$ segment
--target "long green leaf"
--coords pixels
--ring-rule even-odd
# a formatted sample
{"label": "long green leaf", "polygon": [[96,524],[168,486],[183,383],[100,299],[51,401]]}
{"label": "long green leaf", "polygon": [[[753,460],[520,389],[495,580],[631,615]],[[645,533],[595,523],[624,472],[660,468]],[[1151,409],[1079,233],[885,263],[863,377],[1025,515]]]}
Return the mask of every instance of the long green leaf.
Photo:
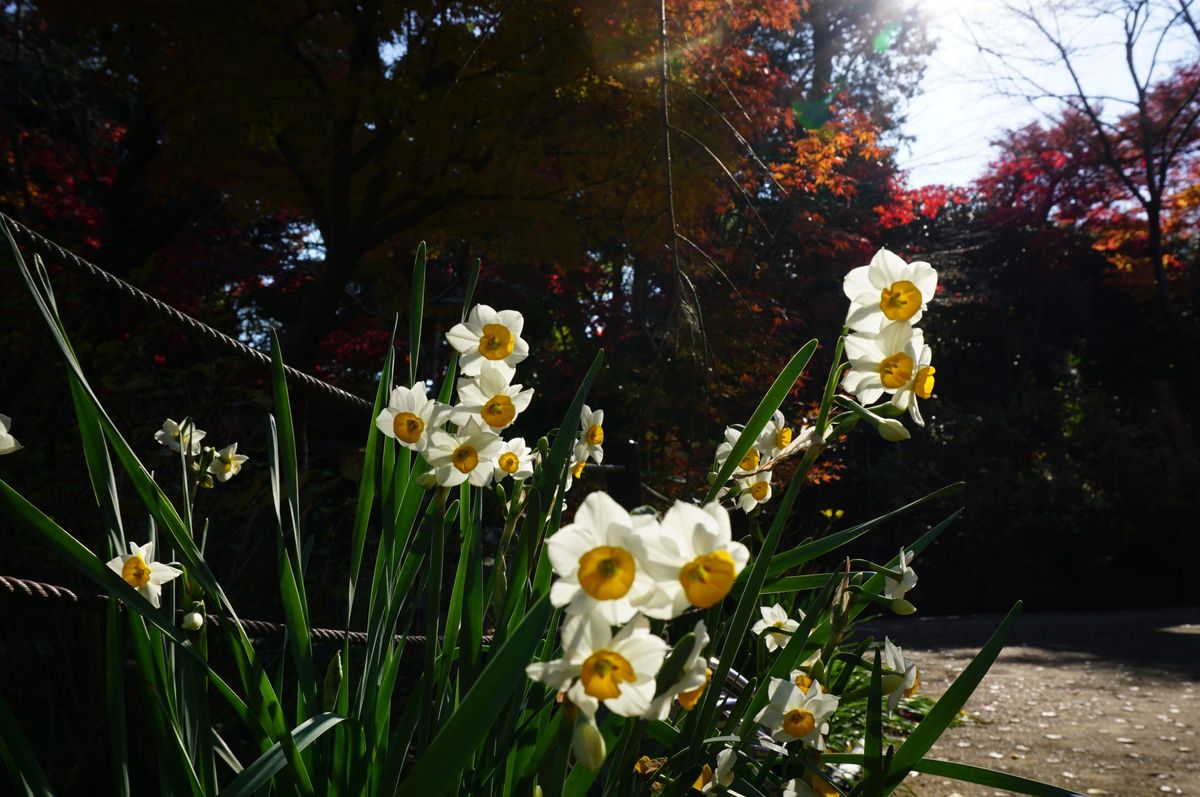
{"label": "long green leaf", "polygon": [[884,772],[882,713],[882,671],[880,650],[876,650],[873,660],[867,706],[866,731],[864,749],[864,778],[856,792],[866,797],[875,797],[881,793],[882,780]]}
{"label": "long green leaf", "polygon": [[31,797],[51,796],[53,792],[40,765],[9,706],[0,692],[0,755],[22,793]]}
{"label": "long green leaf", "polygon": [[106,682],[105,687],[109,743],[113,768],[115,793],[126,797],[130,794],[124,684],[124,655],[120,621],[119,605],[115,598],[110,598],[106,612],[105,655]]}
{"label": "long green leaf", "polygon": [[94,554],[25,499],[4,481],[0,479],[0,511],[17,521],[19,525],[29,529],[77,570],[109,593],[122,600],[126,607],[157,627],[176,644],[204,665],[213,684],[231,705],[241,720],[252,728],[253,723],[247,706],[218,674],[196,653],[195,648],[184,640],[179,632],[162,612],[150,605],[146,599],[98,560]]}
{"label": "long green leaf", "polygon": [[422,240],[418,245],[417,252],[415,258],[410,293],[409,344],[409,385],[415,384],[419,357],[425,295],[426,265],[426,243]]}
{"label": "long green leaf", "polygon": [[[253,794],[268,784],[272,778],[286,766],[288,762],[282,743],[278,742],[247,767],[221,791],[222,797],[240,797]],[[291,733],[289,737],[296,751],[304,750],[326,732],[348,718],[330,713],[322,713],[298,725]]]}
{"label": "long green leaf", "polygon": [[[1079,792],[1007,773],[955,762],[927,758],[921,760],[914,766],[912,771],[949,778],[1033,797],[1085,797]],[[845,764],[862,766],[864,762],[864,756],[860,754],[846,753],[825,753],[822,758],[824,763],[836,765]]]}
{"label": "long green leaf", "polygon": [[[591,366],[581,382],[575,396],[568,409],[551,445],[549,454],[536,477],[536,488],[540,494],[548,497],[554,494],[565,475],[565,469],[574,446],[582,408],[603,363],[604,355],[601,349],[596,355]],[[548,498],[544,503],[549,504]]]}
{"label": "long green leaf", "polygon": [[496,651],[456,710],[449,718],[424,752],[400,787],[399,794],[417,797],[439,797],[452,789],[458,782],[460,774],[473,754],[492,731],[492,725],[504,706],[510,693],[525,684],[524,670],[545,629],[550,612],[549,598],[545,595],[531,607],[521,624],[500,649]]}
{"label": "long green leaf", "polygon": [[956,718],[1003,648],[1020,613],[1022,604],[1017,602],[979,653],[955,680],[897,751],[888,770],[884,794],[890,794],[925,755],[945,730]]}
{"label": "long green leaf", "polygon": [[814,338],[797,351],[781,371],[758,405],[719,471],[704,500],[705,505],[715,500],[720,489],[726,484],[736,468],[752,447],[758,436],[788,395],[816,350],[818,343]]}
{"label": "long green leaf", "polygon": [[278,336],[271,329],[271,341],[272,379],[275,416],[272,420],[271,429],[275,444],[273,448],[280,456],[275,468],[286,493],[288,512],[278,518],[281,536],[291,529],[295,555],[293,562],[295,578],[306,623],[308,616],[308,610],[305,589],[300,524],[299,479],[298,453],[285,368]]}
{"label": "long green leaf", "polygon": [[959,482],[944,487],[905,505],[873,519],[823,538],[803,544],[792,550],[776,555],[771,562],[768,575],[774,577],[784,572],[801,566],[854,540],[881,524],[937,498],[953,494],[962,489],[965,483]]}

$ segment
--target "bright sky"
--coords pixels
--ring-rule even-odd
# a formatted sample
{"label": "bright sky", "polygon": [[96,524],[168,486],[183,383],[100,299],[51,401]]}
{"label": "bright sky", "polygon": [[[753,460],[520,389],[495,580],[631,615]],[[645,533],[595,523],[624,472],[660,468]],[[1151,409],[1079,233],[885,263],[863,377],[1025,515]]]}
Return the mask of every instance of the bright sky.
{"label": "bright sky", "polygon": [[[1002,137],[1005,130],[1017,128],[1053,113],[1059,104],[1045,99],[1034,104],[1018,94],[1037,94],[1039,88],[1061,93],[1070,89],[1070,77],[1047,40],[1034,28],[1003,7],[1000,0],[916,0],[926,11],[939,46],[929,61],[920,94],[910,102],[905,132],[916,140],[899,152],[899,164],[909,170],[911,185],[938,183],[964,185],[982,173],[995,153],[989,142]],[[1112,96],[1105,106],[1110,115],[1126,110],[1118,100],[1133,96],[1133,86],[1125,60],[1120,18],[1089,16],[1063,9],[1058,16],[1058,28],[1069,43],[1087,92]],[[1158,54],[1157,78],[1169,75],[1171,64],[1200,57],[1200,50],[1191,31],[1181,27],[1167,35]],[[1134,56],[1142,76],[1152,60],[1154,45],[1173,4],[1165,0],[1150,0],[1157,11]],[[1049,2],[1037,2],[1038,15],[1054,25]],[[980,46],[1006,55],[1003,59],[980,52]],[[1073,4],[1075,8],[1099,5],[1107,0]],[[1013,80],[1014,69],[1025,75],[1025,80]],[[1018,0],[1010,0],[1013,6],[1029,8]]]}

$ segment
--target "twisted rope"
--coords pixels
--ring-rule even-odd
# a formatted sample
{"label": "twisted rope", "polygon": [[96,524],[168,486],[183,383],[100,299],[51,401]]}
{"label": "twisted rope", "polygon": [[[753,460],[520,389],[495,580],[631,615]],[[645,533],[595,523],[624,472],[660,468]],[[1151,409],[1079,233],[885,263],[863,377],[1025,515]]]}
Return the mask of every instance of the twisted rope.
{"label": "twisted rope", "polygon": [[[12,596],[62,602],[82,608],[101,609],[107,601],[106,596],[96,594],[80,596],[71,590],[57,585],[9,576],[0,575],[0,595],[7,594]],[[349,642],[356,645],[366,644],[368,637],[366,632],[358,631],[346,632],[338,629],[312,628],[310,632],[314,642]],[[284,634],[288,630],[285,624],[259,620],[239,620],[248,637],[265,638]],[[423,646],[428,638],[421,635],[396,635],[395,640]],[[227,619],[216,615],[207,614],[205,623],[218,628]],[[490,644],[493,640],[493,635],[484,635],[482,639],[483,644]]]}
{"label": "twisted rope", "polygon": [[[270,356],[223,333],[163,302],[48,239],[1,212],[0,217],[16,239],[48,258],[59,260],[80,272],[133,299],[160,315],[170,319],[199,338],[219,344],[233,352],[249,358],[269,367],[271,363]],[[373,410],[373,403],[327,383],[311,375],[285,365],[285,372],[296,383],[325,393],[359,409]]]}

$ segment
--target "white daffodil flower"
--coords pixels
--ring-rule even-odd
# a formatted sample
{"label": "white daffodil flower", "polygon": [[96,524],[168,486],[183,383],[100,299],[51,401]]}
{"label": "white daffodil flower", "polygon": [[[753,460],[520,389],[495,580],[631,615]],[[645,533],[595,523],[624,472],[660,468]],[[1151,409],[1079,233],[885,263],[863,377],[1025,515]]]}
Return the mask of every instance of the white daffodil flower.
{"label": "white daffodil flower", "polygon": [[[768,652],[774,652],[784,647],[790,639],[790,632],[796,631],[799,626],[798,622],[789,618],[787,612],[777,603],[769,607],[764,606],[759,608],[763,619],[756,622],[750,629],[753,634],[764,635],[764,641]],[[788,633],[773,632],[769,629],[778,629]],[[800,617],[804,619],[804,614],[801,610]]]}
{"label": "white daffodil flower", "polygon": [[889,599],[904,599],[907,592],[916,586],[918,578],[916,572],[908,565],[913,561],[914,554],[910,551],[906,552],[901,546],[898,559],[898,566],[901,572],[901,576],[899,580],[885,576],[885,584],[880,593],[882,597]]}
{"label": "white daffodil flower", "polygon": [[470,418],[474,418],[497,432],[510,426],[522,411],[528,408],[534,393],[533,389],[522,390],[520,384],[509,384],[515,372],[486,361],[482,363],[479,376],[474,378],[460,378],[457,384],[459,404],[451,411],[450,420],[457,425],[463,425]]}
{"label": "white daffodil flower", "polygon": [[582,478],[587,461],[587,448],[585,443],[577,443],[574,449],[572,462],[568,468],[564,488],[564,493],[570,490],[573,484],[576,479]]}
{"label": "white daffodil flower", "polygon": [[405,447],[415,451],[423,451],[429,442],[432,431],[444,421],[445,410],[435,399],[427,397],[425,383],[419,382],[411,387],[398,386],[391,391],[387,407],[382,409],[375,422],[380,431],[396,440]]}
{"label": "white daffodil flower", "polygon": [[201,450],[201,442],[208,433],[196,428],[193,422],[189,419],[185,419],[181,425],[169,418],[164,421],[161,429],[155,433],[155,440],[175,452],[182,452],[186,446],[188,455],[197,456]]}
{"label": "white daffodil flower", "polygon": [[837,708],[839,699],[835,696],[824,693],[819,682],[813,681],[807,689],[802,689],[791,680],[772,678],[769,687],[769,703],[755,716],[755,721],[768,728],[774,740],[784,744],[800,740],[808,747],[819,751],[825,749],[825,736],[829,729],[828,719]]}
{"label": "white daffodil flower", "polygon": [[895,711],[902,697],[912,697],[918,693],[920,686],[919,674],[915,662],[904,656],[901,649],[886,637],[881,658],[881,667],[883,671],[881,682],[882,690],[887,696],[889,713]]}
{"label": "white daffodil flower", "polygon": [[586,448],[586,455],[599,464],[603,462],[603,453],[604,431],[603,427],[604,415],[604,410],[592,410],[585,404],[581,412],[580,420],[581,428],[579,442],[576,447],[577,456],[580,445]]}
{"label": "white daffodil flower", "polygon": [[563,527],[547,540],[547,553],[554,571],[559,577],[551,587],[550,598],[553,605],[563,607],[571,615],[594,614],[611,625],[618,625],[631,619],[637,611],[636,604],[655,592],[655,583],[643,565],[644,556],[640,532],[653,525],[653,518],[645,516],[632,517],[606,493],[598,491],[588,495],[576,512],[573,522]]}
{"label": "white daffodil flower", "polygon": [[11,425],[11,418],[0,413],[0,455],[12,453],[22,448],[21,444],[9,432]]}
{"label": "white daffodil flower", "polygon": [[890,324],[878,333],[857,332],[845,337],[845,350],[851,366],[842,383],[843,389],[852,394],[864,405],[872,404],[886,393],[892,394],[913,382],[917,372],[917,363],[924,344],[922,331],[906,324]]}
{"label": "white daffodil flower", "polygon": [[569,616],[563,625],[562,638],[563,658],[548,662],[531,663],[526,669],[528,677],[567,694],[567,698],[586,715],[593,717],[601,702],[612,712],[621,716],[634,717],[643,715],[649,707],[656,689],[655,678],[664,661],[668,645],[660,638],[650,634],[648,619],[638,614],[614,636],[608,622],[596,612]]}
{"label": "white daffodil flower", "polygon": [[216,450],[207,470],[218,482],[226,482],[240,472],[243,464],[249,457],[237,453],[237,444],[236,441],[223,449]]}
{"label": "white daffodil flower", "polygon": [[[730,454],[734,445],[742,434],[742,428],[731,426],[724,431],[724,441],[717,448],[714,459],[714,470],[719,470],[724,465]],[[752,473],[759,468],[762,456],[758,448],[752,447],[743,457],[733,472],[733,477]]]}
{"label": "white daffodil flower", "polygon": [[922,261],[907,262],[887,249],[879,249],[868,266],[852,269],[844,279],[843,288],[845,295],[851,302],[845,325],[856,331],[875,333],[890,323],[898,322],[912,324],[918,323],[927,304],[935,295],[937,284],[937,273],[929,263]]}
{"label": "white daffodil flower", "polygon": [[932,397],[934,387],[936,368],[931,366],[932,354],[931,347],[923,344],[919,347],[919,353],[913,371],[912,378],[892,395],[891,403],[900,409],[908,411],[914,422],[923,427],[924,423],[918,405],[918,398],[926,400]]}
{"label": "white daffodil flower", "polygon": [[515,366],[529,355],[529,345],[520,337],[524,321],[522,314],[514,310],[497,311],[487,305],[480,304],[473,307],[466,321],[455,325],[446,335],[447,340],[460,355],[459,364],[460,371],[464,376],[475,377],[480,375],[483,363],[489,361],[510,372],[515,372]]}
{"label": "white daffodil flower", "polygon": [[737,505],[742,511],[749,513],[758,506],[769,502],[772,496],[771,471],[765,471],[738,481],[741,490],[737,498]]}
{"label": "white daffodil flower", "polygon": [[717,767],[712,782],[704,787],[703,792],[710,792],[719,788],[728,788],[733,784],[734,778],[733,767],[737,760],[736,751],[730,747],[726,747],[717,755]]}
{"label": "white daffodil flower", "polygon": [[788,426],[782,412],[777,410],[765,426],[757,439],[755,446],[759,451],[765,452],[767,456],[772,458],[777,457],[790,447],[794,434],[792,427]]}
{"label": "white daffodil flower", "polygon": [[717,604],[728,595],[738,574],[748,563],[750,555],[746,546],[733,540],[727,511],[717,503],[711,503],[702,508],[678,500],[665,514],[657,529],[648,529],[642,534],[646,569],[656,582],[657,590],[638,605],[642,612],[657,619],[671,619],[678,616],[690,606],[708,608]]}
{"label": "white daffodil flower", "polygon": [[495,459],[495,477],[497,481],[511,475],[514,479],[523,480],[532,476],[534,468],[532,450],[526,445],[523,438],[517,437],[503,443],[498,452]]}
{"label": "white daffodil flower", "polygon": [[708,665],[708,659],[703,652],[710,640],[704,621],[699,620],[693,632],[694,636],[689,656],[677,681],[669,686],[663,693],[655,696],[643,718],[651,720],[667,720],[672,703],[677,699],[680,705],[687,711],[693,710],[704,692],[712,676],[712,671]]}
{"label": "white daffodil flower", "polygon": [[492,478],[496,460],[503,443],[498,435],[471,419],[454,435],[442,430],[433,430],[423,455],[433,468],[437,483],[444,487],[455,486],[465,481],[475,486],[486,486]]}
{"label": "white daffodil flower", "polygon": [[725,793],[727,787],[732,785],[734,778],[732,769],[736,759],[736,753],[732,748],[726,747],[718,754],[716,772],[707,762],[703,766],[701,772],[692,785],[692,790],[704,793]]}
{"label": "white daffodil flower", "polygon": [[127,583],[136,589],[155,607],[159,607],[162,585],[181,575],[182,571],[168,565],[153,561],[154,542],[149,542],[141,546],[129,542],[130,553],[119,555],[108,562],[107,566],[116,573]]}

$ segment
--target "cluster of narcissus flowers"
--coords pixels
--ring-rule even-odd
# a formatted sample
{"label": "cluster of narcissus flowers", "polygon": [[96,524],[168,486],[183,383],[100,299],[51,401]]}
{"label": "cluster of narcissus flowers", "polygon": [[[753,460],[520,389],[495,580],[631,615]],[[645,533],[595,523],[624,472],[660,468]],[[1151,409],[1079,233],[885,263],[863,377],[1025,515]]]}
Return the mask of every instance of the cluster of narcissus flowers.
{"label": "cluster of narcissus flowers", "polygon": [[250,458],[237,452],[237,442],[220,449],[201,444],[208,433],[196,427],[190,418],[178,423],[168,417],[154,436],[156,441],[170,450],[180,454],[188,461],[191,468],[197,475],[197,484],[202,487],[212,487],[214,480],[223,483],[228,481],[240,472],[243,465]]}
{"label": "cluster of narcissus flowers", "polygon": [[864,405],[873,404],[885,395],[890,396],[890,404],[900,412],[907,411],[918,425],[924,426],[917,399],[929,399],[933,393],[935,368],[931,364],[932,354],[921,329],[915,327],[936,291],[938,274],[929,263],[918,261],[908,263],[887,249],[880,249],[869,264],[852,270],[843,281],[844,292],[851,303],[845,323],[852,332],[845,339],[846,352],[851,366],[841,385]]}
{"label": "cluster of narcissus flowers", "polygon": [[596,491],[585,498],[573,520],[547,540],[547,553],[557,578],[551,588],[550,601],[568,614],[562,630],[562,659],[528,665],[527,675],[559,691],[583,714],[593,716],[601,704],[617,715],[665,720],[675,702],[688,711],[695,707],[711,676],[705,651],[709,636],[702,620],[696,624],[684,666],[675,682],[659,689],[655,680],[667,654],[667,643],[650,632],[649,618],[671,620],[691,608],[709,609],[728,595],[738,575],[750,560],[748,548],[733,540],[727,510],[715,503],[702,508],[678,501],[661,519],[645,514],[631,515],[605,493]]}
{"label": "cluster of narcissus flowers", "polygon": [[[736,507],[749,514],[772,499],[772,470],[780,462],[819,443],[815,428],[803,421],[797,429],[790,426],[782,411],[776,411],[735,468],[729,482],[723,486],[720,497],[729,496]],[[713,468],[714,476],[726,463],[742,432],[742,426],[730,426],[725,429],[724,440],[716,450]]]}
{"label": "cluster of narcissus flowers", "polygon": [[428,395],[425,383],[392,389],[387,405],[375,420],[379,429],[401,445],[421,455],[432,468],[430,483],[449,488],[466,482],[481,487],[508,477],[523,481],[533,475],[536,453],[521,436],[505,440],[500,433],[512,425],[530,405],[534,391],[514,382],[517,365],[529,355],[528,345],[521,337],[525,319],[517,310],[496,310],[483,304],[474,306],[465,321],[456,325],[447,334],[447,340],[459,355],[459,377],[456,384],[457,403],[445,404]]}

